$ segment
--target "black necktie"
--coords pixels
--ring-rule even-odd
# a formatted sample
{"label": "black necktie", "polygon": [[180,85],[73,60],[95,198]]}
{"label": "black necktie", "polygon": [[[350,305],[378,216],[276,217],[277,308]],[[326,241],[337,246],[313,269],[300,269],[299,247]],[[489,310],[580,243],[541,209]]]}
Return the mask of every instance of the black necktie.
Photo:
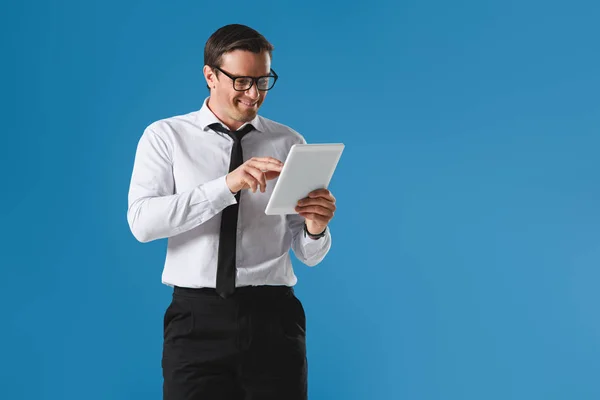
{"label": "black necktie", "polygon": [[[240,190],[235,195],[236,200],[235,204],[230,205],[223,210],[222,215],[218,252],[218,259],[216,285],[217,292],[221,297],[225,298],[233,294],[235,289],[236,267],[236,246],[237,224],[240,195]],[[250,123],[240,130],[233,132],[228,130],[218,123],[210,124],[211,129],[230,135],[234,142],[232,148],[229,168],[229,172],[233,171],[243,163],[243,155],[241,143],[242,137],[254,129]]]}

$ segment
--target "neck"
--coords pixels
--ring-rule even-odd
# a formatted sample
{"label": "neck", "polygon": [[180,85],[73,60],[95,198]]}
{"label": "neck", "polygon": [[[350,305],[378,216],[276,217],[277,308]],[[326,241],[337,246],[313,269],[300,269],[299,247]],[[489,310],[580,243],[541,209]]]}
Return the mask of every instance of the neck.
{"label": "neck", "polygon": [[224,117],[217,108],[211,103],[212,99],[210,96],[207,102],[207,106],[216,117],[231,131],[235,131],[239,129],[243,124],[243,122],[238,121],[227,118]]}

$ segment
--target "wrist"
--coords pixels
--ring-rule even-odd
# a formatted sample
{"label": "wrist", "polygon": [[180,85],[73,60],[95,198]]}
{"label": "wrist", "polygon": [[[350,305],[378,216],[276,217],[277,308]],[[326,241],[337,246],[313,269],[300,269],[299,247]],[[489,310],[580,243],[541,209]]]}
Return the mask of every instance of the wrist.
{"label": "wrist", "polygon": [[327,230],[327,226],[320,232],[316,233],[312,233],[309,230],[307,225],[305,221],[304,223],[304,227],[303,228],[305,237],[307,236],[312,239],[316,240],[321,238],[321,237],[325,236]]}
{"label": "wrist", "polygon": [[227,187],[233,195],[237,194],[240,190],[239,188],[235,188],[230,182],[230,174],[228,174],[225,179]]}

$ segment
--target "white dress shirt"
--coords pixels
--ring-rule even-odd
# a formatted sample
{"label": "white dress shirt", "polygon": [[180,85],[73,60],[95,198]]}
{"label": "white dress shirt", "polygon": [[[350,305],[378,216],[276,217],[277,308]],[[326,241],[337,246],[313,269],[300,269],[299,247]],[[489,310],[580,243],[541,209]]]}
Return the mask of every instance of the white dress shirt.
{"label": "white dress shirt", "polygon": [[[222,210],[237,201],[226,183],[233,140],[227,135],[213,130],[207,126],[220,121],[207,106],[207,97],[199,111],[155,121],[145,129],[138,143],[129,190],[127,217],[130,229],[137,240],[143,243],[168,237],[167,251],[161,282],[170,286],[215,288],[220,226]],[[303,226],[304,218],[296,214],[284,216],[266,215],[264,211],[277,179],[267,182],[267,189],[265,193],[242,190],[240,194],[236,249],[236,286],[263,285],[295,285],[298,280],[293,270],[290,254],[290,248],[299,260],[309,266],[314,266],[323,260],[332,245],[329,226],[325,237],[315,240],[304,235]],[[258,115],[250,122],[255,129],[242,138],[244,162],[253,157],[275,157],[284,163],[292,144],[306,143],[304,137],[288,127]]]}

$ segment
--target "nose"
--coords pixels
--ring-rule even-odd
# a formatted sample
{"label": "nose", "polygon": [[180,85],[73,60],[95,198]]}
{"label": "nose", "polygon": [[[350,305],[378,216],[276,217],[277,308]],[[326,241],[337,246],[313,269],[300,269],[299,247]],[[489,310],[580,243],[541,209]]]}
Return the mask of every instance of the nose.
{"label": "nose", "polygon": [[258,91],[256,82],[254,82],[252,86],[246,92],[246,93],[252,100],[256,100],[259,98],[260,94],[260,92]]}

